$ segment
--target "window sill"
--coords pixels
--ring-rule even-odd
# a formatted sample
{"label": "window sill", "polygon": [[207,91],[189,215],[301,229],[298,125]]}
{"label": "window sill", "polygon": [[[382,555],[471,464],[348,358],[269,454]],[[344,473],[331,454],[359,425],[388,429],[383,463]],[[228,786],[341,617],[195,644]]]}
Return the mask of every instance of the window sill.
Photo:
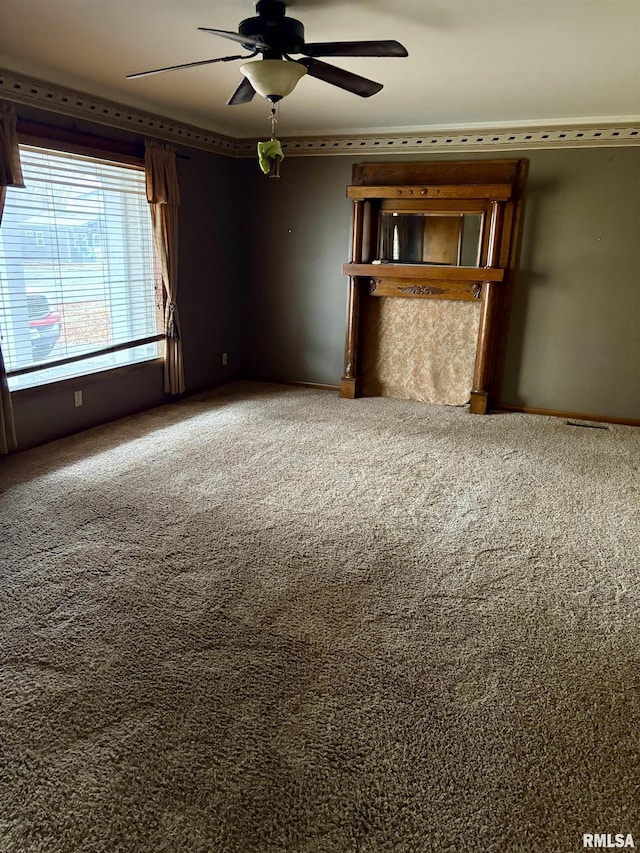
{"label": "window sill", "polygon": [[54,380],[31,387],[11,391],[12,399],[21,400],[36,399],[46,393],[57,391],[64,393],[78,388],[97,387],[127,374],[149,370],[157,370],[162,368],[164,361],[164,357],[158,357],[151,360],[107,369],[100,371],[63,379]]}

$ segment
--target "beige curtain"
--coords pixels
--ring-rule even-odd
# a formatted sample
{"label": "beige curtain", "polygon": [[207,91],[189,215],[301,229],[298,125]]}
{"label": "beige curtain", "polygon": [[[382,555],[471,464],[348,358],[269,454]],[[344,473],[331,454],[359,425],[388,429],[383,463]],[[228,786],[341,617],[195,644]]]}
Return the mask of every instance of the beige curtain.
{"label": "beige curtain", "polygon": [[185,389],[179,317],[177,303],[178,235],[178,209],[180,201],[177,174],[175,148],[169,145],[147,140],[145,150],[146,190],[151,212],[154,239],[161,266],[162,277],[165,294],[165,323],[166,347],[164,373],[164,392],[176,395],[183,393]]}
{"label": "beige curtain", "polygon": [[[3,212],[7,186],[24,187],[20,161],[16,125],[16,115],[14,106],[0,102],[0,227]],[[6,454],[17,449],[17,444],[12,405],[2,353],[1,344],[2,337],[0,329],[0,454]]]}

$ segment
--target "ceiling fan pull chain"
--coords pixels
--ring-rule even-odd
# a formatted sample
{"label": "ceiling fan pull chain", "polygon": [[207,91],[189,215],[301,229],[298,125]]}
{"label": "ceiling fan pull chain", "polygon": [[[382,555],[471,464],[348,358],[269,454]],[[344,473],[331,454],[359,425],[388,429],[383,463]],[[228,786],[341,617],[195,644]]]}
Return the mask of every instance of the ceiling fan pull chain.
{"label": "ceiling fan pull chain", "polygon": [[275,136],[278,117],[278,105],[277,103],[272,106],[270,111],[271,133],[271,137],[269,142],[258,142],[258,160],[261,170],[270,177],[280,177],[280,163],[284,156],[281,145]]}

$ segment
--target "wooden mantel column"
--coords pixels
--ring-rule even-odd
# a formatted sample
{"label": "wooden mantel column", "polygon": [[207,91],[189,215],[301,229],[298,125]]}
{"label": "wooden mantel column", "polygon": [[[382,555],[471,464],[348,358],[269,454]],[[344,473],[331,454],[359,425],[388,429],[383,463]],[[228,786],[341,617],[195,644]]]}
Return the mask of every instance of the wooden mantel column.
{"label": "wooden mantel column", "polygon": [[[347,307],[344,374],[341,379],[340,397],[344,398],[353,399],[359,396],[358,355],[358,333],[360,306],[360,286],[359,279],[355,276],[349,276]],[[351,262],[358,263],[363,262],[363,250],[365,239],[365,203],[363,199],[354,199],[353,206],[351,252]]]}
{"label": "wooden mantel column", "polygon": [[[492,281],[484,281],[482,287],[482,299],[481,314],[479,324],[473,383],[470,398],[470,412],[474,414],[485,414],[487,410],[491,374],[493,346],[493,333],[499,283]],[[499,265],[501,229],[502,231],[502,208],[497,201],[492,201],[489,231],[488,252],[488,267]]]}

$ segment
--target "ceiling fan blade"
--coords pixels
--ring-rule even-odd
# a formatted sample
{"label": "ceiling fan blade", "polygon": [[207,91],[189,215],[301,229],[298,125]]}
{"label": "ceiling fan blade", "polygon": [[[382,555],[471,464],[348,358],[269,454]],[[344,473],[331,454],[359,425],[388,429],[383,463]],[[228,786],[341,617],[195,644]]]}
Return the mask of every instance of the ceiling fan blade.
{"label": "ceiling fan blade", "polygon": [[369,97],[377,93],[383,88],[383,84],[378,83],[345,70],[312,58],[297,60],[307,68],[308,74],[333,85],[363,97]]}
{"label": "ceiling fan blade", "polygon": [[231,105],[238,105],[250,102],[256,93],[251,83],[248,78],[244,78],[226,104]]}
{"label": "ceiling fan blade", "polygon": [[163,72],[176,70],[206,65],[221,62],[225,62],[233,60],[249,58],[258,52],[248,55],[229,56],[172,66],[160,68],[143,72],[127,75],[125,79],[134,79]]}
{"label": "ceiling fan blade", "polygon": [[217,35],[240,43],[244,45],[248,45],[260,50],[265,50],[271,47],[262,39],[258,36],[245,36],[239,33],[211,28],[199,27],[198,30]]}
{"label": "ceiling fan blade", "polygon": [[387,57],[405,57],[409,54],[402,44],[394,40],[386,40],[384,41],[329,42],[305,44],[302,53],[307,56],[315,57],[322,56],[364,56]]}

